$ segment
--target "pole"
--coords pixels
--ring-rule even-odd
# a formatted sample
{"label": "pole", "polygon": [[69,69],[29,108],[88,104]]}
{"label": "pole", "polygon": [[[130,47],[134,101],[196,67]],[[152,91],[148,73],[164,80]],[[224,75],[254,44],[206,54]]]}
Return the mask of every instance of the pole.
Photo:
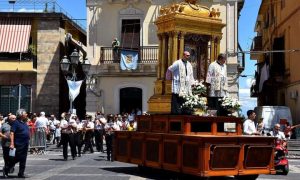
{"label": "pole", "polygon": [[23,85],[19,84],[19,89],[18,102],[18,109],[22,108],[21,107],[21,86]]}
{"label": "pole", "polygon": [[[72,114],[73,109],[72,104],[73,102],[70,98],[70,108],[69,112]],[[69,90],[70,90],[70,89],[69,88]]]}
{"label": "pole", "polygon": [[11,105],[10,101],[11,89],[12,89],[10,85],[9,89],[8,100],[8,102],[9,110],[7,111],[11,112]]}

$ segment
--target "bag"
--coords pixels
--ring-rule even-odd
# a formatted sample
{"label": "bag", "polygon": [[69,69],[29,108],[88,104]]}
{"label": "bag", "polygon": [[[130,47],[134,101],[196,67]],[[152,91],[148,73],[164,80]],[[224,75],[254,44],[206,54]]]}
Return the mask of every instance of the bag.
{"label": "bag", "polygon": [[16,148],[12,148],[14,149],[10,149],[9,152],[9,156],[11,157],[15,157]]}

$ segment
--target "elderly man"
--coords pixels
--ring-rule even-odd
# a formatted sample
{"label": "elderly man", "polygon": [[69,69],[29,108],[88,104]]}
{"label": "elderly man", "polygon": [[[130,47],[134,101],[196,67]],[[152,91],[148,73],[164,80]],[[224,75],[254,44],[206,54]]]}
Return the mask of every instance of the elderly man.
{"label": "elderly man", "polygon": [[[167,78],[165,79],[169,79],[170,76],[172,76],[172,93],[171,110],[171,114],[182,114],[181,106],[184,102],[183,96],[186,95],[191,95],[192,93],[191,86],[194,82],[193,72],[193,68],[191,64],[188,60],[190,59],[190,54],[188,51],[184,51],[182,59],[176,60],[168,69],[167,74]],[[169,74],[172,73],[172,75]]]}
{"label": "elderly man", "polygon": [[15,158],[14,163],[9,164],[10,168],[14,167],[15,163],[19,162],[19,170],[18,177],[21,178],[27,178],[24,174],[25,169],[26,165],[27,155],[29,143],[30,136],[29,132],[29,128],[27,124],[27,112],[23,109],[19,109],[16,114],[17,116],[17,120],[12,123],[10,133],[11,144],[10,145],[10,149],[16,149]]}
{"label": "elderly man", "polygon": [[218,110],[218,115],[227,115],[227,113],[220,105],[220,101],[218,100],[228,95],[228,88],[227,71],[227,67],[225,63],[226,61],[226,55],[224,54],[219,54],[217,60],[213,62],[209,65],[206,80],[206,84],[207,82],[209,88],[208,95],[208,104],[209,108]]}
{"label": "elderly man", "polygon": [[286,140],[284,133],[281,131],[280,130],[280,124],[275,124],[273,129],[274,130],[270,132],[270,135],[274,137],[277,137],[277,139],[282,140]]}
{"label": "elderly man", "polygon": [[10,134],[11,124],[16,120],[16,116],[11,114],[12,115],[9,115],[5,122],[3,124],[1,128],[0,136],[2,139],[1,141],[3,153],[4,164],[3,171],[3,176],[4,178],[8,177],[8,173],[11,172],[12,172],[13,168],[11,165],[12,169],[10,169],[10,163],[12,163],[12,159],[9,157],[10,143]]}

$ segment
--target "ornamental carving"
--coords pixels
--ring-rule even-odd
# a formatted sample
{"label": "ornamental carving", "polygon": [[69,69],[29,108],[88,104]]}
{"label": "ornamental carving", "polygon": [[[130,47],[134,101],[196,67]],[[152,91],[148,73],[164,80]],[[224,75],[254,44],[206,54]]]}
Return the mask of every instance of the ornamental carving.
{"label": "ornamental carving", "polygon": [[218,18],[220,17],[220,13],[219,9],[216,9],[212,8],[211,12],[208,7],[197,4],[197,0],[185,0],[185,2],[178,3],[166,6],[161,8],[160,11],[160,15],[162,16],[176,13],[181,14],[189,15],[193,16],[204,17],[210,18],[210,17],[214,18]]}

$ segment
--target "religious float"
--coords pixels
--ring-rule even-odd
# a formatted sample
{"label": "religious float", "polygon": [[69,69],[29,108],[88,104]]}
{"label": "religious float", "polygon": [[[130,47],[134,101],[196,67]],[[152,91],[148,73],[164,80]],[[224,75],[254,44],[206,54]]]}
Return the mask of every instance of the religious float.
{"label": "religious float", "polygon": [[[226,117],[214,116],[184,115],[170,115],[171,107],[171,82],[165,79],[166,70],[172,63],[182,55],[185,49],[190,51],[193,59],[194,57],[198,67],[196,73],[198,79],[204,79],[209,62],[215,59],[220,50],[220,40],[222,36],[221,30],[225,26],[219,18],[220,12],[212,10],[197,4],[195,0],[187,0],[184,2],[174,4],[161,8],[160,15],[156,20],[156,24],[158,28],[159,48],[157,79],[155,83],[154,95],[148,100],[149,111],[150,115],[142,115],[137,117],[137,131],[121,131],[115,132],[114,151],[114,159],[117,161],[136,164],[142,167],[149,167],[206,177],[217,176],[233,176],[243,179],[256,179],[259,174],[275,174],[274,163],[274,138],[270,137],[250,136],[242,135],[242,118],[231,116]],[[225,128],[227,124],[231,124],[231,128]],[[201,56],[193,56],[196,54],[201,54]]]}

